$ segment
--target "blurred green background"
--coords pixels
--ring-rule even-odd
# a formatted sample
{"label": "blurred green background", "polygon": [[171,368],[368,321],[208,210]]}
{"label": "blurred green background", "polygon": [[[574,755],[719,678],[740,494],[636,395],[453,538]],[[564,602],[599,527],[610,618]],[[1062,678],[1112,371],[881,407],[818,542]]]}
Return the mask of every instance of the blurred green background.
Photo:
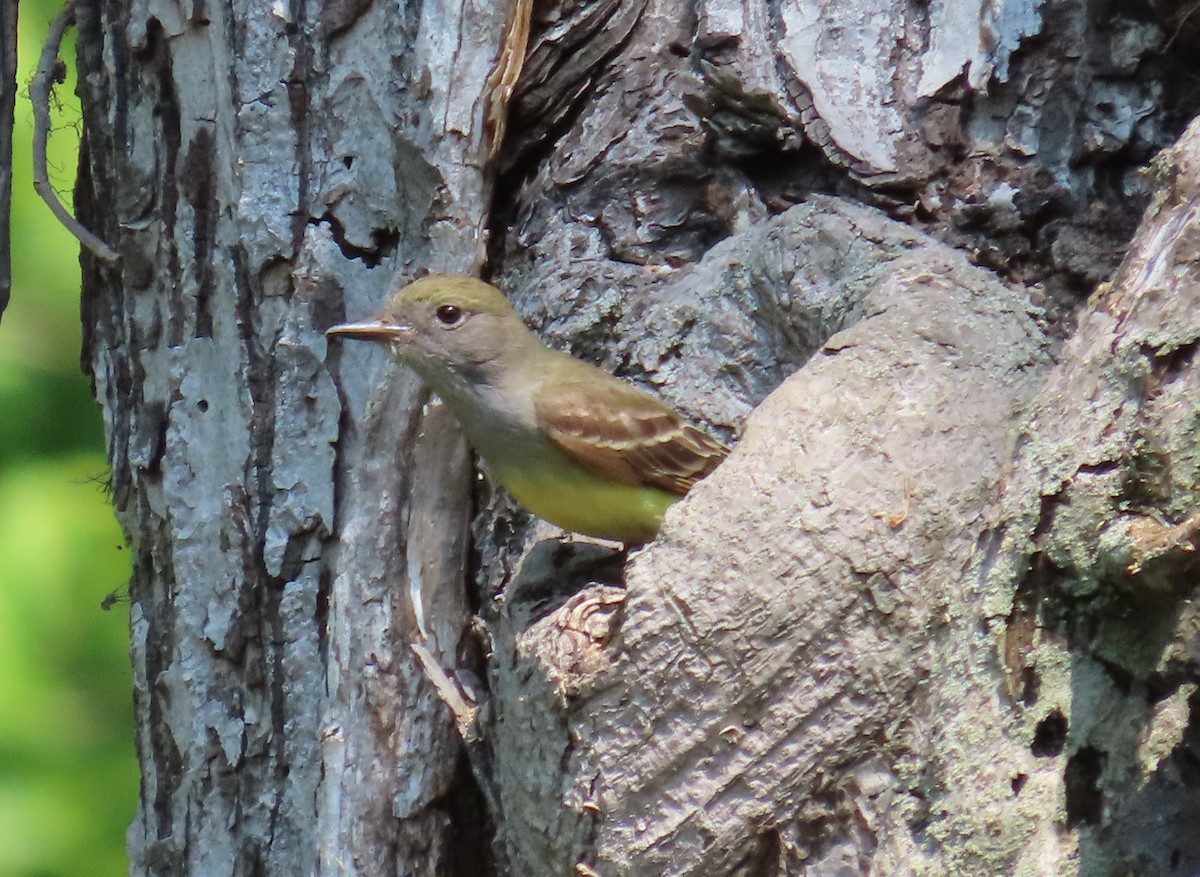
{"label": "blurred green background", "polygon": [[[77,242],[61,228],[31,188],[32,121],[27,86],[51,17],[61,6],[60,0],[22,0],[20,7],[20,85],[15,127],[12,235],[14,285],[11,304],[0,320],[0,877],[115,877],[129,873],[123,836],[135,810],[138,782],[134,751],[126,600],[103,612],[100,602],[113,591],[125,595],[129,572],[128,553],[103,488],[107,473],[101,419],[80,368],[79,271]],[[56,90],[62,103],[50,145],[51,180],[67,198],[74,183],[79,117],[73,79]],[[73,59],[73,46],[64,46],[63,58]]]}

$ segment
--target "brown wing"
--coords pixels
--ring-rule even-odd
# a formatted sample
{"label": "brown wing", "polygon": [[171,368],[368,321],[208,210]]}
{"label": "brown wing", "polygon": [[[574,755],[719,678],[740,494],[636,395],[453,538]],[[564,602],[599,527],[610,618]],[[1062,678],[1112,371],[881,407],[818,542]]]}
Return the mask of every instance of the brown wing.
{"label": "brown wing", "polygon": [[723,444],[684,420],[680,415],[648,393],[606,375],[607,380],[590,379],[586,382],[549,382],[535,393],[534,406],[539,423],[557,446],[584,465],[623,483],[655,487],[681,496],[722,461],[729,451]]}

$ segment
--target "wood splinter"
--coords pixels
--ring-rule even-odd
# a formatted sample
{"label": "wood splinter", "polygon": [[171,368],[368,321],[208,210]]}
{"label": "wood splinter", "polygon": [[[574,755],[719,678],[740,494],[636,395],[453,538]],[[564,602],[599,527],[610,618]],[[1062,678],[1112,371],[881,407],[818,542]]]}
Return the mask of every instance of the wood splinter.
{"label": "wood splinter", "polygon": [[410,643],[410,648],[422,666],[425,676],[433,686],[439,698],[449,708],[455,719],[455,726],[466,750],[467,760],[478,787],[485,799],[486,807],[492,818],[498,822],[502,818],[499,792],[493,779],[489,748],[480,731],[479,724],[480,707],[476,696],[467,686],[452,677],[442,666],[423,642]]}
{"label": "wood splinter", "polygon": [[531,28],[533,0],[513,0],[506,26],[504,39],[499,56],[487,83],[487,102],[485,123],[489,133],[488,161],[494,160],[502,148],[506,128],[509,105],[524,66]]}
{"label": "wood splinter", "polygon": [[457,729],[464,742],[469,744],[479,740],[478,719],[480,708],[472,703],[476,699],[459,682],[452,678],[423,643],[413,643],[409,646],[421,664],[426,677],[430,681],[439,697],[451,711],[454,716]]}

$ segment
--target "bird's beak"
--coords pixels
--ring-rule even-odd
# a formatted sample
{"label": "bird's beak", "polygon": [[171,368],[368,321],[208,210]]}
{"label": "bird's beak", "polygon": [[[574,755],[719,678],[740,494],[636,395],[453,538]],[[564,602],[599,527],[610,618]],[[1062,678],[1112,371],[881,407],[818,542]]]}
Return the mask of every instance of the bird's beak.
{"label": "bird's beak", "polygon": [[389,323],[379,320],[372,320],[355,323],[336,324],[325,331],[326,336],[339,336],[359,340],[364,340],[381,342],[404,341],[411,335],[410,327],[393,323]]}

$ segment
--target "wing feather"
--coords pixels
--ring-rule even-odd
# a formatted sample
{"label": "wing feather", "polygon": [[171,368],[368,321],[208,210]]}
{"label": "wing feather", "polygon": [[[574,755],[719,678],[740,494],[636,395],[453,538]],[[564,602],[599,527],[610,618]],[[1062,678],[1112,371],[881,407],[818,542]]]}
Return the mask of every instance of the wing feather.
{"label": "wing feather", "polygon": [[592,378],[585,382],[546,382],[534,396],[534,408],[539,423],[556,446],[578,461],[597,472],[627,484],[654,487],[682,496],[699,480],[711,472],[729,453],[725,445],[683,419],[679,414],[648,393],[605,374],[606,380]]}

